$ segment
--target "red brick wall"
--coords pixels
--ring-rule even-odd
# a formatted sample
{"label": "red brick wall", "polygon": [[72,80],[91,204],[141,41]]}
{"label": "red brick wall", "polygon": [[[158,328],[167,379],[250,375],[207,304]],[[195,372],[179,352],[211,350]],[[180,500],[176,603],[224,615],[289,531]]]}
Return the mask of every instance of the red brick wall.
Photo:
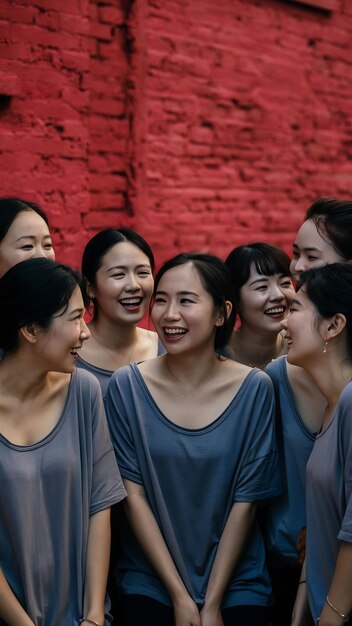
{"label": "red brick wall", "polygon": [[352,6],[350,0],[342,0],[334,13],[283,0],[222,0],[214,5],[212,0],[56,0],[2,0],[0,14],[0,194],[14,194],[39,201],[50,215],[59,257],[78,265],[84,244],[95,231],[106,226],[132,225],[151,241],[159,261],[181,249],[199,248],[225,255],[232,247],[249,240],[267,240],[290,249],[293,235],[309,202],[322,195],[352,197]]}

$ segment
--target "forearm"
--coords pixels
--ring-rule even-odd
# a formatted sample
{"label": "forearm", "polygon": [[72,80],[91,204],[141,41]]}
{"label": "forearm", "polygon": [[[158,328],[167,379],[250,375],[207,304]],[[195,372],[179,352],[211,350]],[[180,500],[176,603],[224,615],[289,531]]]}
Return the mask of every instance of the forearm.
{"label": "forearm", "polygon": [[9,626],[34,626],[33,622],[18,601],[11,589],[1,569],[0,570],[0,618]]}
{"label": "forearm", "polygon": [[[87,561],[84,594],[84,615],[81,617],[86,617],[91,619],[102,625],[104,624],[104,606],[106,591],[110,552],[110,541],[111,537],[110,522],[110,508],[101,511],[95,514],[90,517],[87,554]],[[85,626],[85,621],[82,625]]]}
{"label": "forearm", "polygon": [[167,589],[173,601],[180,597],[188,593],[175,565],[155,518],[151,510],[148,502],[143,492],[143,488],[139,489],[137,485],[131,490],[129,486],[129,481],[125,481],[128,493],[128,497],[124,502],[124,507],[127,517],[137,539],[143,551]]}
{"label": "forearm", "polygon": [[224,594],[234,570],[239,561],[255,518],[256,508],[256,503],[246,503],[238,502],[233,505],[223,531],[211,572],[205,598],[205,605],[220,608]]}
{"label": "forearm", "polygon": [[307,592],[306,575],[306,561],[304,560],[302,567],[300,578],[297,591],[295,603],[293,609],[291,626],[310,626],[312,623],[312,619],[310,613],[308,602]]}
{"label": "forearm", "polygon": [[352,544],[347,542],[341,542],[336,564],[334,575],[327,595],[330,602],[338,612],[334,611],[326,601],[320,615],[319,626],[341,626],[346,621],[339,613],[347,616],[351,611],[352,607]]}

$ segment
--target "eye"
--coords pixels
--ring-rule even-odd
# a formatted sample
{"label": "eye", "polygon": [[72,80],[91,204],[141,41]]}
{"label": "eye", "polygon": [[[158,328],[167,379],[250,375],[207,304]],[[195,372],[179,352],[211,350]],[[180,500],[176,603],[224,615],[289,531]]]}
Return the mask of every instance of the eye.
{"label": "eye", "polygon": [[47,250],[51,250],[52,248],[52,244],[51,242],[49,243],[44,244],[43,248],[44,247]]}
{"label": "eye", "polygon": [[119,273],[115,273],[110,276],[115,279],[119,279],[123,278],[125,274],[122,272],[117,272]]}
{"label": "eye", "polygon": [[154,299],[154,304],[163,303],[167,302],[166,301],[165,299],[160,296],[156,296]]}
{"label": "eye", "polygon": [[308,260],[313,262],[319,260],[317,256],[309,255],[307,256]]}
{"label": "eye", "polygon": [[294,259],[298,259],[300,255],[300,254],[297,250],[293,250],[292,253],[292,258]]}
{"label": "eye", "polygon": [[267,285],[263,285],[259,286],[256,288],[254,289],[257,291],[265,291],[267,289]]}
{"label": "eye", "polygon": [[184,297],[180,299],[180,303],[183,304],[191,304],[195,302],[191,299],[186,297]]}
{"label": "eye", "polygon": [[33,249],[33,245],[31,244],[27,244],[23,246],[21,246],[22,251],[23,250],[31,250]]}
{"label": "eye", "polygon": [[293,287],[292,284],[292,283],[288,278],[287,280],[281,283],[280,286],[280,287],[285,288],[289,288]]}
{"label": "eye", "polygon": [[138,275],[143,276],[149,276],[151,275],[151,271],[149,270],[140,270],[138,273]]}

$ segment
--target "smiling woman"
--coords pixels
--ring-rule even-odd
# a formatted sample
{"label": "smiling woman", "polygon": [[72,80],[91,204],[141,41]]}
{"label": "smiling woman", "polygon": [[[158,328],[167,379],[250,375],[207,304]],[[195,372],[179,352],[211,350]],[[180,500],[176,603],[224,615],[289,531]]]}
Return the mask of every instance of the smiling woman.
{"label": "smiling woman", "polygon": [[229,356],[244,364],[264,368],[273,358],[286,353],[286,344],[282,333],[281,322],[287,315],[290,302],[295,294],[289,271],[290,259],[283,250],[262,242],[249,244],[236,248],[227,256],[226,263],[231,273],[236,305],[240,321],[240,327],[232,333],[229,346],[230,350]]}
{"label": "smiling woman", "polygon": [[125,509],[129,524],[123,526],[122,552],[116,573],[123,595],[123,626],[175,626],[267,626],[271,591],[265,560],[264,544],[254,515],[259,501],[277,496],[279,489],[274,421],[273,391],[270,380],[263,372],[222,357],[218,354],[226,345],[231,334],[235,317],[231,277],[224,263],[212,255],[192,253],[178,255],[164,264],[156,276],[152,314],[154,325],[167,350],[166,355],[121,368],[113,374],[106,398],[106,408],[115,451],[129,497]]}
{"label": "smiling woman", "polygon": [[90,335],[83,318],[85,290],[80,276],[70,268],[46,259],[37,258],[17,263],[0,280],[0,344],[5,349],[0,365],[0,565],[0,623],[9,626],[78,626],[80,621],[105,626],[111,621],[104,605],[110,542],[110,506],[123,498],[125,493],[115,461],[103,410],[99,385],[92,375],[75,369],[77,352]]}
{"label": "smiling woman", "polygon": [[46,257],[54,260],[55,256],[50,235],[47,217],[40,207],[34,203],[16,198],[0,198],[0,277],[15,264],[26,259],[37,257]]}
{"label": "smiling woman", "polygon": [[143,360],[154,357],[163,350],[155,332],[137,326],[148,309],[153,287],[154,257],[149,245],[140,235],[129,229],[107,229],[100,232],[89,241],[84,251],[81,269],[89,282],[88,291],[94,311],[92,320],[89,324],[92,339],[84,346],[76,365],[93,373],[99,379],[104,397],[111,376],[114,370],[130,362]]}

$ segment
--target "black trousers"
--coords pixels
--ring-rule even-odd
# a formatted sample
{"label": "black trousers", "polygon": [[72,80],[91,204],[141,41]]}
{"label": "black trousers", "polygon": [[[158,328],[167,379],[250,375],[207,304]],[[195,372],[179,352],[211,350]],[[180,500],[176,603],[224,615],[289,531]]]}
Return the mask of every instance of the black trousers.
{"label": "black trousers", "polygon": [[[174,617],[173,610],[169,607],[151,598],[140,595],[126,595],[122,597],[122,626],[174,626]],[[255,606],[237,606],[222,610],[222,613],[224,622],[224,626],[268,626],[269,618],[269,607]]]}

